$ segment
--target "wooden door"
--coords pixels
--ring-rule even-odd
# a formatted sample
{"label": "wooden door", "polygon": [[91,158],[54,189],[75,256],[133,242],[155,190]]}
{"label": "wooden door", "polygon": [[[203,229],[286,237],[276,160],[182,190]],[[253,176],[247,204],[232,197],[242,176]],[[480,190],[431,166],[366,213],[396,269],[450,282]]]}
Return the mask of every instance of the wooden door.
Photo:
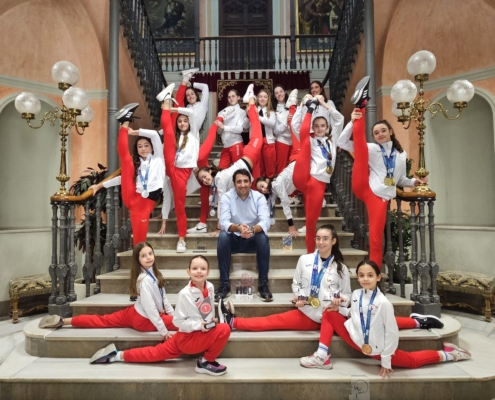
{"label": "wooden door", "polygon": [[[224,38],[220,40],[220,69],[225,70],[270,69],[274,67],[273,55],[274,51],[274,45],[272,36],[272,0],[219,0],[219,34]],[[265,35],[268,37],[258,38],[249,38],[248,35]]]}

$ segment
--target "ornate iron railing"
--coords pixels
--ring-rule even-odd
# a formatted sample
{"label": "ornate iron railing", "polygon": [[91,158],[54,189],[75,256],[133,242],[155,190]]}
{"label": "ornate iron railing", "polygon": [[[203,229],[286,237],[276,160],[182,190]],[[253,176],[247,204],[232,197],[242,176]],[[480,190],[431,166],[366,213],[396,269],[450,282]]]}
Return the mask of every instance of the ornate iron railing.
{"label": "ornate iron railing", "polygon": [[155,98],[156,94],[160,92],[167,83],[163,75],[161,63],[157,50],[156,44],[153,38],[148,16],[144,5],[143,0],[120,0],[121,12],[121,23],[124,35],[127,39],[127,44],[137,72],[151,115],[155,124],[158,126],[160,122],[161,110],[159,102]]}
{"label": "ornate iron railing", "polygon": [[347,84],[352,70],[358,46],[361,40],[360,35],[363,29],[364,7],[364,0],[345,0],[344,6],[339,23],[335,44],[330,62],[328,72],[323,82],[325,84],[329,80],[330,95],[337,108],[341,106],[347,88]]}
{"label": "ornate iron railing", "polygon": [[[86,287],[86,296],[90,296],[90,285],[94,276],[99,276],[104,266],[107,273],[119,269],[119,261],[116,253],[132,248],[131,233],[131,227],[128,210],[120,205],[119,186],[102,190],[96,194],[96,229],[94,229],[94,237],[91,237],[90,227],[91,215],[89,205],[92,189],[79,196],[70,196],[62,200],[52,197],[51,201],[52,209],[52,254],[49,272],[52,279],[52,288],[49,300],[49,310],[51,314],[63,313],[65,317],[71,314],[69,303],[78,300],[74,290],[74,283],[78,270],[75,254],[75,234],[76,226],[75,210],[78,205],[84,206],[85,254],[85,259],[82,271]],[[106,236],[104,245],[102,247],[101,226],[106,223]],[[94,294],[100,293],[100,282],[97,278]],[[102,211],[102,201],[104,194],[106,198],[106,211]],[[94,242],[94,251],[91,243]],[[112,173],[112,177],[118,175]]]}
{"label": "ornate iron railing", "polygon": [[202,71],[245,70],[264,69],[289,70],[291,65],[296,65],[295,69],[327,69],[330,64],[331,53],[335,43],[335,35],[296,35],[296,52],[291,52],[291,35],[254,35],[250,36],[229,36],[203,37],[199,38],[198,51],[194,50],[196,45],[195,37],[173,38],[155,38],[162,65],[163,71],[178,71],[198,67]]}

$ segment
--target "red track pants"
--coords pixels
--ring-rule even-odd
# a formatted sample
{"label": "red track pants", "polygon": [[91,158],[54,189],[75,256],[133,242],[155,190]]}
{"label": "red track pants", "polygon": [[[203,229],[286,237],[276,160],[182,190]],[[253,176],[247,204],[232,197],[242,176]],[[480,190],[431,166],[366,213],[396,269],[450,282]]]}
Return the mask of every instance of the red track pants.
{"label": "red track pants", "polygon": [[266,317],[240,318],[236,317],[234,320],[234,328],[239,330],[252,331],[262,331],[285,330],[299,330],[303,331],[308,330],[320,330],[320,324],[312,320],[299,310],[295,309],[293,310],[278,314],[274,314]]}
{"label": "red track pants", "polygon": [[[440,357],[437,351],[433,350],[427,350],[412,352],[407,352],[397,349],[391,359],[391,363],[393,367],[416,368],[429,364],[440,363]],[[358,351],[362,352],[360,348],[353,342],[344,324],[346,318],[337,312],[323,312],[321,336],[323,333],[323,325],[326,324],[328,328],[325,334],[329,334],[330,342],[334,331],[349,345]],[[382,358],[379,356],[369,356],[379,361]],[[401,323],[410,324],[410,322],[403,321]],[[402,321],[410,318],[401,318]],[[399,318],[396,319],[399,325]]]}
{"label": "red track pants", "polygon": [[[197,164],[199,168],[208,166],[208,159],[215,142],[218,127],[213,123],[209,129],[207,137],[203,143],[200,148]],[[210,186],[206,186],[201,183],[200,192],[200,198],[201,202],[200,213],[200,223],[206,223],[208,215],[210,209],[209,200],[210,190]],[[218,117],[215,119],[222,122],[224,118]]]}
{"label": "red track pants", "polygon": [[[109,328],[128,327],[143,332],[152,332],[157,330],[150,320],[142,316],[136,311],[134,306],[130,306],[122,310],[110,314],[104,315],[83,315],[72,317],[71,322],[72,326],[80,328]],[[169,330],[176,331],[179,329],[172,324],[173,316],[165,314],[160,314],[161,317],[168,331]]]}
{"label": "red track pants", "polygon": [[[118,143],[117,147],[121,165],[121,183],[122,199],[125,205],[130,211],[130,218],[132,227],[133,241],[134,245],[141,242],[145,241],[147,235],[149,223],[149,217],[155,206],[155,201],[142,197],[136,190],[136,183],[134,175],[135,170],[132,158],[129,152],[128,141],[128,128],[121,127],[119,132]],[[162,149],[152,149],[155,151],[162,151]]]}
{"label": "red track pants", "polygon": [[306,247],[308,253],[313,253],[315,248],[316,225],[321,212],[326,186],[326,182],[321,182],[310,175],[311,159],[310,127],[312,114],[306,113],[301,126],[300,133],[301,142],[300,143],[301,151],[296,162],[296,166],[294,170],[293,179],[294,184],[298,190],[302,192],[304,197],[304,204],[306,220]]}
{"label": "red track pants", "polygon": [[167,174],[170,178],[173,191],[178,233],[179,237],[185,237],[187,232],[187,218],[185,208],[187,189],[187,182],[191,174],[192,168],[179,168],[175,166],[176,148],[174,131],[172,127],[170,116],[170,111],[166,110],[162,110],[161,122],[164,133],[164,155]]}
{"label": "red track pants", "polygon": [[189,333],[178,332],[172,336],[172,338],[155,346],[151,346],[140,348],[136,348],[124,351],[124,358],[125,362],[134,363],[140,363],[157,362],[180,357],[183,354],[197,354],[204,351],[204,358],[213,363],[225,346],[230,336],[230,327],[224,323],[218,324],[208,332],[197,331]]}
{"label": "red track pants", "polygon": [[251,137],[249,143],[244,147],[242,157],[247,158],[251,161],[253,168],[252,166],[253,186],[260,175],[260,161],[263,144],[262,132],[261,125],[258,114],[254,105],[250,106],[247,114],[251,124]]}
{"label": "red track pants", "polygon": [[261,156],[260,161],[260,176],[266,176],[270,178],[274,178],[276,171],[276,143],[268,144],[266,138],[263,138],[263,144]]}
{"label": "red track pants", "polygon": [[276,160],[276,175],[279,175],[287,166],[289,162],[289,158],[291,154],[292,150],[292,146],[277,141],[275,144]]}
{"label": "red track pants", "polygon": [[219,166],[219,170],[228,169],[231,165],[242,157],[243,153],[244,146],[242,142],[226,148],[222,148]]}
{"label": "red track pants", "polygon": [[[289,163],[297,159],[298,156],[300,152],[300,142],[299,140],[293,131],[291,125],[292,119],[291,119],[288,124],[291,132],[292,144],[291,155],[290,153],[289,159]],[[289,116],[293,116],[295,112],[297,107],[295,106],[291,106],[289,110]]]}
{"label": "red track pants", "polygon": [[354,164],[352,174],[352,189],[357,198],[364,202],[367,208],[369,224],[370,259],[377,263],[380,268],[382,267],[383,249],[383,237],[387,214],[388,206],[388,202],[374,194],[370,187],[369,182],[368,149],[365,137],[365,109],[362,109],[362,118],[355,120],[353,125],[354,155]]}

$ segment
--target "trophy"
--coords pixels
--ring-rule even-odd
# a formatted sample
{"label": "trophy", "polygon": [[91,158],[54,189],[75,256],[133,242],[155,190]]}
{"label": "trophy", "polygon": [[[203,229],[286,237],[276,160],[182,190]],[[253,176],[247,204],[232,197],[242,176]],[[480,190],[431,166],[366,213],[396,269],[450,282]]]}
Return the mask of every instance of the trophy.
{"label": "trophy", "polygon": [[201,243],[201,237],[198,236],[196,239],[196,250],[193,250],[193,253],[207,253],[206,246],[203,246]]}

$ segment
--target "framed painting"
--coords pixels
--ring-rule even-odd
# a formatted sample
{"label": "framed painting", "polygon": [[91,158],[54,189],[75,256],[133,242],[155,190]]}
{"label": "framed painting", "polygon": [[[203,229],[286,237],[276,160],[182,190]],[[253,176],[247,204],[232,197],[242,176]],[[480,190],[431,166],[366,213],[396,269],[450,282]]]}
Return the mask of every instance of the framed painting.
{"label": "framed painting", "polygon": [[172,53],[189,54],[194,53],[194,26],[195,20],[194,9],[194,0],[144,0],[154,38],[170,38],[174,40],[158,41],[156,42],[159,53]]}
{"label": "framed painting", "polygon": [[343,0],[296,0],[296,35],[328,35],[327,37],[317,36],[313,38],[309,37],[298,39],[297,51],[307,52],[310,51],[327,51],[333,48],[334,39],[333,35],[337,34],[339,22],[343,6]]}

